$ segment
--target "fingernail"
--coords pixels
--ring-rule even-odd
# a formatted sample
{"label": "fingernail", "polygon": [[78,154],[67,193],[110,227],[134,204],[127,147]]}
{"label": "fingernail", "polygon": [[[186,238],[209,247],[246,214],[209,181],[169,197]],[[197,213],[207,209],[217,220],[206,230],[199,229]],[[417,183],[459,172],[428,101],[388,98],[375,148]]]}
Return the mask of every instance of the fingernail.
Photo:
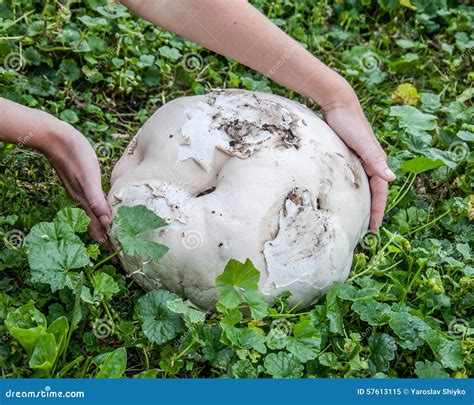
{"label": "fingernail", "polygon": [[111,222],[111,221],[110,217],[107,215],[103,215],[99,217],[99,220],[102,225],[107,231],[110,226]]}
{"label": "fingernail", "polygon": [[386,168],[384,172],[388,179],[391,180],[395,180],[396,178],[396,177],[392,170],[388,168]]}

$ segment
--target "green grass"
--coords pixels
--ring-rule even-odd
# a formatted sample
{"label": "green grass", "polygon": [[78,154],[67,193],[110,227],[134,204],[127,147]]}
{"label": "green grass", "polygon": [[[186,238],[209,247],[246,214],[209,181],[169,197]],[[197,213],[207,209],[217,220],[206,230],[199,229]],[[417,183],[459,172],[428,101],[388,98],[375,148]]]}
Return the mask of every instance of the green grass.
{"label": "green grass", "polygon": [[[107,260],[108,253],[89,241],[81,224],[73,231],[79,234],[89,262],[71,270],[71,286],[52,291],[53,283],[36,282],[22,240],[38,222],[51,222],[60,209],[72,206],[46,160],[34,152],[0,143],[0,236],[4,242],[0,254],[0,364],[3,377],[59,376],[63,377],[124,376],[165,377],[269,377],[273,376],[372,377],[461,377],[472,376],[474,292],[472,253],[474,208],[472,143],[474,138],[472,60],[474,12],[465,2],[411,0],[416,10],[400,5],[397,0],[303,1],[252,1],[255,5],[314,54],[347,78],[355,89],[399,179],[390,188],[388,208],[380,234],[362,242],[356,253],[349,281],[335,288],[313,308],[299,314],[289,308],[284,297],[274,308],[254,308],[253,319],[240,317],[234,307],[223,305],[220,312],[204,317],[183,307],[178,299],[160,292],[147,294]],[[179,96],[205,93],[213,88],[240,88],[272,92],[304,102],[316,111],[316,107],[257,73],[133,17],[125,8],[109,8],[97,0],[60,2],[48,1],[0,1],[0,96],[47,111],[74,125],[96,146],[103,170],[103,184],[106,192],[111,169],[136,131],[159,106]],[[35,349],[40,345],[34,334],[51,335],[33,359],[12,329],[22,326]],[[168,336],[153,334],[153,324],[159,320],[173,325],[175,333]],[[68,333],[53,333],[52,322],[70,327]],[[52,365],[46,364],[48,347],[58,351]]]}

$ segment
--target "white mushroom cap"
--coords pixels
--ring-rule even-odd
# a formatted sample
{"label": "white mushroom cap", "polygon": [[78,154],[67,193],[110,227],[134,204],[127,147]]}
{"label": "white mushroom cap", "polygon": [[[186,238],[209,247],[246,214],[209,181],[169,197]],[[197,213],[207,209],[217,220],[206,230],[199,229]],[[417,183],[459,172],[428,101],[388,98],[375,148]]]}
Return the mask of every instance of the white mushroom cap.
{"label": "white mushroom cap", "polygon": [[[232,90],[176,99],[160,108],[140,130],[114,169],[109,199],[115,211],[121,205],[144,205],[166,220],[170,225],[149,233],[148,238],[169,246],[169,251],[159,263],[144,257],[121,257],[122,265],[146,288],[165,287],[187,299],[202,309],[212,308],[218,297],[214,281],[231,258],[244,262],[248,257],[261,272],[260,289],[270,302],[283,291],[291,291],[290,302],[304,307],[313,303],[336,281],[344,281],[349,274],[354,248],[367,229],[370,211],[370,190],[364,170],[356,157],[324,121],[303,105],[271,94]],[[115,226],[112,230],[112,240],[116,231]]]}

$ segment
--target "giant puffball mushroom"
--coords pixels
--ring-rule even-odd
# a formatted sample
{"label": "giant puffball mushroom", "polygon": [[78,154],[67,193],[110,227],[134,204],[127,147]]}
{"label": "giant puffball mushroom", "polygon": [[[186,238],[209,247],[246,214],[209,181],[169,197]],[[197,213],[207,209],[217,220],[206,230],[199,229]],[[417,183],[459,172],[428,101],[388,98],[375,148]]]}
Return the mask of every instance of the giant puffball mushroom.
{"label": "giant puffball mushroom", "polygon": [[[147,257],[120,255],[123,266],[145,289],[164,288],[174,292],[201,309],[212,309],[218,297],[214,281],[231,258],[244,262],[248,258],[261,273],[259,288],[269,302],[285,291],[291,292],[290,302],[302,308],[313,303],[327,291],[334,282],[346,280],[350,271],[354,248],[367,229],[370,211],[370,192],[367,177],[360,162],[329,126],[304,105],[272,94],[235,90],[227,90],[196,96],[178,98],[162,106],[141,128],[113,170],[109,200],[115,213],[119,206],[144,205],[166,220],[169,226],[149,232],[147,238],[168,246],[169,250],[159,263]],[[111,230],[112,241],[116,243],[117,224]]]}

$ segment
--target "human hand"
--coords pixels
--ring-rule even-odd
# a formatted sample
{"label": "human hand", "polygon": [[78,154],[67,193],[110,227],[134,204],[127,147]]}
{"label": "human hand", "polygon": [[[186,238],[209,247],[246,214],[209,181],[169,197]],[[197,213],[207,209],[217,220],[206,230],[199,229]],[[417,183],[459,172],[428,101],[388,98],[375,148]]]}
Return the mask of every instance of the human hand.
{"label": "human hand", "polygon": [[325,119],[330,126],[347,145],[358,155],[369,178],[371,193],[371,214],[369,228],[370,231],[375,232],[382,222],[388,194],[388,182],[395,180],[395,176],[388,166],[386,154],[377,140],[370,125],[367,120],[364,114],[360,104],[353,90],[349,86],[343,93],[335,94],[334,100],[322,106]]}
{"label": "human hand", "polygon": [[53,165],[57,172],[70,197],[79,202],[91,219],[89,233],[92,238],[109,246],[106,231],[111,223],[111,210],[102,191],[100,170],[97,158],[92,147],[84,136],[70,125],[41,110],[29,108],[6,99],[0,98],[0,140],[33,148],[43,153]]}
{"label": "human hand", "polygon": [[108,240],[106,232],[112,221],[111,210],[102,190],[100,169],[96,155],[92,147],[85,137],[70,125],[61,121],[55,121],[50,138],[41,149],[55,169],[63,185],[71,198],[79,202],[81,206],[92,220],[89,227],[89,235],[95,240],[110,246]]}

